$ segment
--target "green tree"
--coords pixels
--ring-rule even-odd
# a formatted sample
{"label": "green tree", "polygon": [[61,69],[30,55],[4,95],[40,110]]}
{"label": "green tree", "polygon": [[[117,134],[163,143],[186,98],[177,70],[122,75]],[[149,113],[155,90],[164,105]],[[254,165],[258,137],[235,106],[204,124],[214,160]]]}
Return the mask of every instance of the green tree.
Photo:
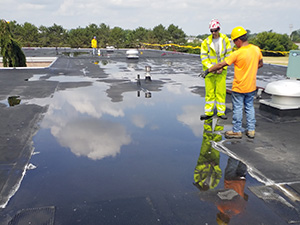
{"label": "green tree", "polygon": [[280,53],[275,53],[270,51],[289,51],[293,49],[297,49],[299,47],[292,42],[287,34],[280,34],[270,31],[268,32],[263,32],[258,34],[254,37],[250,39],[249,38],[249,42],[258,46],[263,50],[263,54],[266,55],[283,55]]}
{"label": "green tree", "polygon": [[110,35],[111,30],[109,26],[103,23],[101,23],[99,27],[98,32],[97,38],[99,47],[105,47],[110,43],[108,43]]}
{"label": "green tree", "polygon": [[23,46],[46,46],[41,44],[42,38],[40,29],[38,28],[34,25],[30,23],[25,22],[22,26],[22,24],[17,24],[17,22],[15,21],[11,21],[10,24],[11,31],[15,39]]}
{"label": "green tree", "polygon": [[169,34],[165,28],[162,24],[159,25],[153,28],[153,32],[156,43],[161,44],[166,44],[169,40]]}
{"label": "green tree", "polygon": [[134,33],[133,31],[135,40],[136,41],[139,43],[143,42],[147,42],[148,40],[148,35],[149,31],[146,29],[142,27],[138,27],[135,31],[134,29]]}
{"label": "green tree", "polygon": [[171,41],[176,44],[181,44],[181,45],[186,43],[185,37],[186,39],[186,35],[183,31],[183,30],[172,24],[170,25],[169,26],[167,30],[169,34],[168,37],[169,35],[170,41]]}
{"label": "green tree", "polygon": [[91,24],[85,28],[87,31],[88,36],[92,39],[95,35],[97,37],[99,33],[98,30],[99,30],[96,24],[93,23]]}
{"label": "green tree", "polygon": [[126,34],[124,30],[122,28],[118,27],[114,27],[111,31],[109,39],[109,43],[114,46],[118,48],[124,47],[126,39]]}
{"label": "green tree", "polygon": [[299,30],[293,31],[291,34],[291,40],[294,42],[300,42],[300,28]]}
{"label": "green tree", "polygon": [[151,31],[146,29],[142,27],[138,27],[138,28],[132,31],[128,30],[126,32],[126,47],[139,47],[141,43],[149,42],[149,39]]}
{"label": "green tree", "polygon": [[3,66],[6,67],[26,67],[26,58],[19,44],[13,37],[12,32],[11,34],[9,23],[4,20],[0,20],[0,40],[1,54],[3,57]]}
{"label": "green tree", "polygon": [[137,41],[136,42],[134,31],[130,30],[125,30],[125,41],[124,46],[125,48],[129,48],[136,47]]}
{"label": "green tree", "polygon": [[156,38],[155,35],[153,31],[154,30],[148,30],[147,41],[148,43],[152,43],[152,44],[157,42],[155,42]]}
{"label": "green tree", "polygon": [[15,21],[10,21],[9,25],[10,27],[11,32],[16,40],[19,41],[21,41],[23,29],[22,25],[19,24]]}
{"label": "green tree", "polygon": [[25,22],[23,26],[22,27],[21,42],[23,46],[37,46],[39,38],[38,28],[32,24],[30,23]]}
{"label": "green tree", "polygon": [[85,43],[87,38],[86,35],[86,30],[83,28],[78,28],[76,29],[72,29],[69,31],[68,38],[68,42],[71,48],[89,47],[90,47],[90,42],[89,45],[85,44],[84,46],[84,42]]}
{"label": "green tree", "polygon": [[50,37],[48,36],[49,30],[46,26],[40,26],[38,30],[39,34],[39,42],[38,46],[41,47],[49,47],[51,45],[50,42]]}
{"label": "green tree", "polygon": [[67,38],[67,33],[65,29],[61,26],[56,24],[53,24],[53,26],[49,27],[47,31],[48,31],[47,34],[48,37],[52,47],[60,47],[65,46]]}

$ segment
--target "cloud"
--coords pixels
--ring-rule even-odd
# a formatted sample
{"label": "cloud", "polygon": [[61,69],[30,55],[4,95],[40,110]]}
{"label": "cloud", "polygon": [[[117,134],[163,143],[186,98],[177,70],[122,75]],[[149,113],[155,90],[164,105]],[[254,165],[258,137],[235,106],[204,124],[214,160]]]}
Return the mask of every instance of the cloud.
{"label": "cloud", "polygon": [[20,3],[22,4],[15,5],[17,6],[17,10],[42,10],[46,8],[46,5],[42,4],[25,3]]}
{"label": "cloud", "polygon": [[[289,0],[287,5],[286,1],[278,0],[251,0],[242,2],[235,0],[215,0],[211,1],[203,0],[196,1],[190,0],[165,0],[167,1],[149,0],[114,0],[110,1],[100,0],[93,0],[89,1],[79,0],[61,0],[53,1],[45,0],[41,2],[36,0],[16,1],[7,0],[1,3],[1,18],[9,20],[15,20],[19,23],[30,22],[37,26],[43,25],[50,26],[55,23],[61,25],[67,29],[82,27],[87,26],[92,23],[99,24],[104,23],[112,27],[118,26],[124,29],[134,29],[141,27],[151,29],[160,24],[166,27],[172,24],[179,26],[187,35],[195,35],[209,33],[208,24],[212,18],[216,18],[220,19],[222,27],[221,31],[227,34],[231,32],[232,28],[239,25],[243,26],[255,33],[272,30],[281,33],[290,33],[289,25],[293,24],[294,30],[300,29],[299,16],[300,5],[297,0]],[[10,7],[15,4],[17,7]]]}
{"label": "cloud", "polygon": [[[113,104],[103,93],[107,86],[98,83],[88,87],[76,88],[76,91],[70,89],[56,92],[52,98],[47,100],[49,107],[47,112],[42,122],[41,127],[45,129],[50,129],[51,133],[63,147],[69,148],[76,156],[85,156],[94,160],[99,160],[105,157],[115,156],[120,152],[123,145],[127,145],[131,143],[131,138],[122,124],[108,121],[104,119],[102,115],[106,115],[116,117],[124,117],[123,107],[132,107],[133,105],[127,102],[126,106],[121,103],[117,104]],[[133,99],[133,104],[136,104]]]}
{"label": "cloud", "polygon": [[133,124],[137,127],[142,128],[144,128],[147,123],[147,122],[146,118],[142,115],[132,115],[131,120]]}
{"label": "cloud", "polygon": [[87,12],[88,13],[92,14],[96,13],[100,6],[93,1],[69,0],[64,0],[63,3],[60,4],[58,9],[56,13],[54,14],[66,17],[64,16],[88,16]]}
{"label": "cloud", "polygon": [[[111,103],[108,98],[101,93],[106,89],[98,86],[93,86],[91,87],[84,87],[79,89],[79,87],[75,93],[72,89],[58,92],[55,93],[55,97],[51,106],[50,111],[56,111],[60,110],[62,106],[66,108],[73,114],[85,114],[91,116],[95,118],[101,118],[103,114],[108,114],[115,117],[123,117],[124,113],[122,107],[122,105],[118,106]],[[101,104],[98,103],[101,102]]]}
{"label": "cloud", "polygon": [[199,123],[195,123],[195,118],[199,118],[200,116],[203,112],[203,107],[202,107],[199,105],[187,105],[182,108],[183,112],[182,114],[177,116],[177,120],[181,122],[185,125],[189,127],[193,132],[193,134],[197,137],[201,137],[202,135],[202,130],[200,129],[199,128],[200,120],[197,120]]}
{"label": "cloud", "polygon": [[91,118],[87,119],[70,121],[58,131],[56,137],[60,145],[64,147],[68,147],[75,155],[80,156],[85,156],[91,159],[95,160],[99,160],[105,157],[116,156],[120,151],[122,146],[130,144],[132,138],[126,132],[125,127],[120,124],[108,121],[100,120]]}

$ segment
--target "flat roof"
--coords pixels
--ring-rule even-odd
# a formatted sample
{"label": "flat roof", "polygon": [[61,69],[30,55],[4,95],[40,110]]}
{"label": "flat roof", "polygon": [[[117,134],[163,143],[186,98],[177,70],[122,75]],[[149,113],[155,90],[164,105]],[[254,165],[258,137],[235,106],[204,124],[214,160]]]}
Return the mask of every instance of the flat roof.
{"label": "flat roof", "polygon": [[[91,56],[91,49],[24,49],[26,57],[54,57],[58,59],[49,67],[43,68],[10,70],[0,69],[0,138],[1,142],[0,151],[0,186],[1,204],[4,215],[2,219],[8,221],[15,218],[19,210],[33,208],[42,213],[41,208],[51,206],[47,211],[49,218],[55,217],[51,207],[56,208],[55,220],[65,224],[79,219],[83,221],[101,221],[107,224],[118,224],[148,220],[150,224],[156,224],[160,221],[164,224],[193,224],[200,219],[214,224],[218,211],[216,205],[220,204],[218,194],[226,189],[223,183],[225,178],[221,178],[217,187],[207,192],[201,192],[192,185],[195,168],[200,159],[204,139],[204,122],[198,119],[204,111],[205,81],[197,76],[201,70],[200,55],[195,55],[155,50],[139,49],[139,59],[126,59],[126,49],[116,49],[111,52],[101,51],[101,56]],[[275,115],[270,109],[261,109],[258,97],[255,101],[257,126],[255,139],[248,139],[244,134],[241,140],[226,140],[223,136],[224,132],[231,129],[232,109],[230,90],[233,74],[233,67],[229,67],[226,81],[228,90],[226,102],[228,120],[220,120],[215,116],[211,124],[223,127],[220,133],[216,132],[220,140],[211,140],[212,148],[220,152],[219,162],[223,175],[229,159],[235,159],[245,164],[248,172],[245,192],[254,200],[242,203],[248,205],[247,212],[234,219],[254,223],[273,224],[277,221],[299,221],[299,166],[300,156],[298,152],[300,144],[299,134],[300,114]],[[263,89],[268,82],[286,78],[286,67],[271,65],[266,65],[258,71],[257,86]],[[151,80],[146,80],[145,66],[151,66]],[[261,97],[266,100],[271,97],[264,92]],[[265,204],[258,203],[254,198],[263,199]],[[271,193],[274,199],[266,198]]]}

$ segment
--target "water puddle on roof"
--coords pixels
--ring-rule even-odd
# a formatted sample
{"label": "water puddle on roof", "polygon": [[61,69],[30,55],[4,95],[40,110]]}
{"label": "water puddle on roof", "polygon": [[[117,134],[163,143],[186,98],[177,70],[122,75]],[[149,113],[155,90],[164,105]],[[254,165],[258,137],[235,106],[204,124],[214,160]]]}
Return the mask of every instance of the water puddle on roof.
{"label": "water puddle on roof", "polygon": [[84,76],[69,76],[61,75],[59,76],[53,76],[47,79],[49,81],[57,81],[62,83],[63,82],[93,82],[95,79]]}
{"label": "water puddle on roof", "polygon": [[[34,170],[28,171],[20,189],[10,202],[10,208],[27,208],[56,206],[55,221],[59,224],[206,224],[216,224],[216,221],[236,221],[235,224],[256,224],[255,215],[265,217],[265,209],[244,185],[256,183],[246,172],[246,166],[240,162],[218,152],[211,147],[211,141],[219,141],[223,138],[221,134],[225,126],[215,118],[204,122],[198,119],[203,112],[204,98],[192,93],[190,87],[195,79],[181,76],[180,68],[176,67],[178,73],[163,75],[158,71],[167,71],[168,62],[164,68],[158,68],[155,62],[148,62],[128,68],[123,74],[118,68],[125,67],[127,63],[101,64],[109,74],[112,70],[114,78],[128,78],[126,82],[108,83],[104,80],[94,81],[92,85],[87,87],[73,88],[57,91],[49,101],[49,108],[40,124],[41,128],[33,139],[36,154],[32,156],[30,163],[35,166]],[[144,76],[144,67],[151,64],[152,83],[142,82],[139,88],[134,79],[138,73]],[[137,95],[138,91],[151,90],[151,96]],[[177,76],[176,82],[154,83],[164,79],[171,79]],[[113,98],[114,94],[123,97],[117,101]],[[156,83],[160,88],[151,87]]]}
{"label": "water puddle on roof", "polygon": [[81,51],[73,51],[75,52],[71,51],[69,52],[62,52],[62,54],[68,56],[72,57],[76,57],[82,55],[88,55],[91,53],[87,51],[79,52]]}
{"label": "water puddle on roof", "polygon": [[0,104],[2,104],[6,106],[7,107],[11,107],[21,104],[21,100],[22,101],[20,97],[21,96],[9,96],[7,99],[0,101]]}

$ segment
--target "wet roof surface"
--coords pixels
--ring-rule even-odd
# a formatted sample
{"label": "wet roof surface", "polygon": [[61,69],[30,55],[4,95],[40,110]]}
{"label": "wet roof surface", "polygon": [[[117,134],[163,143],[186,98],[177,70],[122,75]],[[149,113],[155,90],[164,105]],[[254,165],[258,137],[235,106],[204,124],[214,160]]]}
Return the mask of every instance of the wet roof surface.
{"label": "wet roof surface", "polygon": [[[282,194],[287,188],[297,190],[299,177],[299,158],[297,151],[300,143],[294,130],[299,129],[299,120],[295,117],[282,119],[257,109],[257,137],[252,141],[245,137],[241,140],[224,140],[223,132],[231,128],[231,119],[222,122],[216,118],[205,122],[198,120],[204,109],[204,80],[198,77],[201,66],[199,56],[141,49],[139,60],[128,60],[125,56],[125,50],[103,51],[100,57],[82,54],[76,56],[62,53],[70,50],[25,50],[26,56],[60,56],[52,66],[44,69],[0,70],[0,117],[1,134],[0,181],[2,210],[0,220],[1,224],[15,224],[31,221],[41,224],[216,224],[216,220],[225,217],[221,212],[227,212],[230,218],[230,224],[285,224],[299,220],[298,203]],[[258,74],[258,86],[263,87],[270,81],[285,79],[286,67],[265,65]],[[197,186],[195,180],[199,181],[199,175],[213,178]],[[147,74],[145,66],[151,66],[151,81],[145,79]],[[229,67],[227,83],[231,85],[233,68]],[[230,94],[228,95],[227,114],[231,118]],[[8,102],[8,96],[16,96],[13,104]],[[240,192],[231,185],[242,187]],[[211,190],[204,191],[206,184]],[[23,171],[26,166],[26,176]]]}

